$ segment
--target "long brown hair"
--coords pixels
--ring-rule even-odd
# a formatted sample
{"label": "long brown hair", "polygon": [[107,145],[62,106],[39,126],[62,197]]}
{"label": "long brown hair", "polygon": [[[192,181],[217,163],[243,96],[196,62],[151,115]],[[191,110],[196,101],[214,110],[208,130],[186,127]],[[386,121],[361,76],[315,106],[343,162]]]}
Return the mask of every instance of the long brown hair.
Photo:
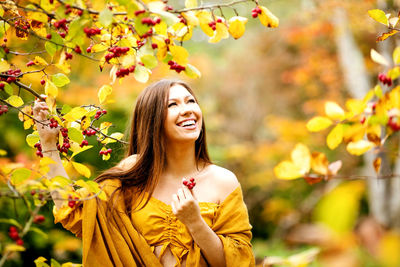
{"label": "long brown hair", "polygon": [[[192,89],[185,82],[178,80],[163,79],[150,85],[141,92],[137,99],[131,122],[130,130],[129,145],[125,156],[136,155],[136,162],[130,168],[125,170],[117,167],[114,167],[105,171],[94,180],[100,182],[109,179],[119,179],[121,182],[121,187],[116,190],[112,195],[118,190],[122,191],[128,213],[132,212],[132,201],[134,196],[139,200],[134,203],[141,203],[145,192],[149,193],[142,208],[147,204],[154,191],[156,185],[167,164],[166,157],[166,140],[163,127],[167,113],[169,90],[173,85],[179,84],[186,88],[193,96],[197,100]],[[202,163],[211,163],[208,153],[206,143],[205,123],[203,118],[201,133],[195,143],[195,156],[197,164]]]}

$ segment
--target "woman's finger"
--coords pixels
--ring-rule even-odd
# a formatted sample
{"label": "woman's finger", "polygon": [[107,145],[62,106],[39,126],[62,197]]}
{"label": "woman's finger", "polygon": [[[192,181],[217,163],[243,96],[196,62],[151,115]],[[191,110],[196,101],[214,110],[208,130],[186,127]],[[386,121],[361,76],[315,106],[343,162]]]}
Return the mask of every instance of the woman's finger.
{"label": "woman's finger", "polygon": [[187,199],[195,199],[194,195],[193,194],[193,190],[189,190],[186,186],[182,185],[182,189]]}
{"label": "woman's finger", "polygon": [[184,193],[182,189],[183,188],[179,188],[177,192],[178,197],[180,202],[184,201],[186,198]]}

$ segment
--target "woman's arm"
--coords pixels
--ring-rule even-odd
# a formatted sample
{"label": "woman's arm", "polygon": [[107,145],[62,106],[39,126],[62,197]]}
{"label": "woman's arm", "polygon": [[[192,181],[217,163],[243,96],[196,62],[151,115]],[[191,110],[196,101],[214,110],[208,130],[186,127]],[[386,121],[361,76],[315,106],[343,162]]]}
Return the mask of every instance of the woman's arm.
{"label": "woman's arm", "polygon": [[[43,156],[51,158],[55,163],[49,165],[49,172],[47,173],[47,177],[50,178],[57,176],[69,177],[63,166],[56,144],[59,132],[59,128],[51,128],[48,126],[35,122],[39,134],[42,150]],[[38,100],[34,102],[33,113],[35,119],[44,123],[48,125],[50,120],[47,119],[48,113],[48,108],[46,103]],[[60,196],[57,191],[52,191],[51,195],[57,209],[60,208],[64,201],[60,199],[59,200]]]}
{"label": "woman's arm", "polygon": [[190,190],[184,186],[178,190],[178,193],[173,195],[172,208],[173,212],[181,222],[186,225],[193,238],[194,241],[200,248],[210,266],[226,266],[223,245],[221,241],[214,231],[210,228],[201,216],[199,204],[192,194]]}

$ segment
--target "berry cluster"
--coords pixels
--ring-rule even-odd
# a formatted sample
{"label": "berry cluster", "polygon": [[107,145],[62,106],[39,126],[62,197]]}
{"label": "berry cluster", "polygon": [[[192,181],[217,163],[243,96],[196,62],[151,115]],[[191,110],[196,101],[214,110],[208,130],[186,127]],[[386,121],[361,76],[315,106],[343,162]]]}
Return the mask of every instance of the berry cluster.
{"label": "berry cluster", "polygon": [[183,181],[183,185],[187,186],[187,188],[191,190],[192,189],[193,189],[196,184],[195,180],[194,178],[190,178],[188,182],[185,178]]}
{"label": "berry cluster", "polygon": [[8,106],[6,105],[0,105],[0,115],[4,114],[8,112]]}
{"label": "berry cluster", "polygon": [[102,115],[103,115],[107,114],[107,110],[98,110],[95,115],[94,118],[97,119]]}
{"label": "berry cluster", "polygon": [[90,38],[92,36],[97,35],[101,33],[101,30],[98,28],[89,28],[85,27],[84,30],[85,33],[88,38]]}
{"label": "berry cluster", "polygon": [[252,10],[252,16],[253,18],[257,18],[259,14],[263,13],[262,12],[261,8],[258,6],[256,7]]}
{"label": "berry cluster", "polygon": [[135,71],[136,66],[133,65],[128,68],[122,68],[116,71],[116,76],[119,78],[121,78],[125,76],[129,75],[129,73],[131,73]]}
{"label": "berry cluster", "polygon": [[125,54],[131,49],[128,47],[112,47],[107,50],[112,53],[105,54],[105,58],[106,62],[108,62],[113,58],[120,57],[120,56]]}
{"label": "berry cluster", "polygon": [[68,32],[67,20],[64,18],[62,19],[57,21],[53,24],[56,29],[62,29],[67,32]]}
{"label": "berry cluster", "polygon": [[83,131],[82,134],[88,136],[92,136],[96,134],[96,131],[92,129],[87,129]]}
{"label": "berry cluster", "polygon": [[68,60],[72,59],[73,55],[71,53],[65,52],[65,59]]}
{"label": "berry cluster", "polygon": [[71,5],[70,4],[66,4],[65,7],[66,8],[65,13],[67,15],[71,13],[72,11]]}
{"label": "berry cluster", "polygon": [[33,223],[39,224],[45,221],[45,217],[42,215],[36,215],[33,220]]}
{"label": "berry cluster", "polygon": [[141,14],[146,13],[146,10],[139,10],[135,11],[134,15],[135,13],[135,16],[137,16]]}
{"label": "berry cluster", "polygon": [[180,23],[187,24],[187,22],[185,18],[181,15],[176,16],[180,19]]}
{"label": "berry cluster", "polygon": [[394,116],[390,116],[387,125],[394,131],[399,131],[400,129],[400,124],[398,118],[395,118]]}
{"label": "berry cluster", "polygon": [[169,62],[168,60],[168,65],[169,65],[171,70],[175,70],[177,73],[181,73],[180,72],[185,70],[187,68],[183,66],[178,64],[177,62],[170,60]]}
{"label": "berry cluster", "polygon": [[106,150],[103,150],[99,151],[99,154],[102,155],[107,155],[111,153],[112,151],[112,149],[110,148]]}
{"label": "berry cluster", "polygon": [[80,147],[87,146],[88,145],[88,141],[87,140],[83,140],[80,145]]}
{"label": "berry cluster", "polygon": [[16,81],[17,78],[15,77],[21,74],[21,70],[19,69],[14,69],[16,70],[9,69],[5,74],[10,76],[6,77],[1,77],[2,82],[3,81],[6,81],[7,83],[11,83]]}
{"label": "berry cluster", "polygon": [[382,73],[378,75],[378,80],[383,83],[383,84],[388,86],[392,86],[392,79],[384,74]]}
{"label": "berry cluster", "polygon": [[58,123],[57,120],[53,119],[55,118],[50,118],[50,126],[49,124],[50,128],[57,128],[58,127]]}
{"label": "berry cluster", "polygon": [[[42,148],[40,143],[39,142],[37,143],[33,146],[37,149],[36,154],[37,156],[42,157],[43,157]],[[31,194],[33,195],[35,194],[32,194],[32,191]]]}
{"label": "berry cluster", "polygon": [[14,226],[10,226],[9,229],[9,237],[15,241],[16,241],[17,246],[18,245],[23,246],[24,244],[23,240],[20,238],[17,228]]}
{"label": "berry cluster", "polygon": [[151,27],[146,33],[141,36],[142,39],[150,37],[153,35],[153,30]]}
{"label": "berry cluster", "polygon": [[79,54],[83,53],[82,52],[81,48],[77,45],[76,46],[74,49],[75,53]]}
{"label": "berry cluster", "polygon": [[[64,138],[63,139],[63,143],[61,147],[60,144],[57,144],[57,149],[62,153],[68,153],[68,148],[69,150],[70,146],[68,135],[66,131],[65,133],[65,130],[68,131],[66,128],[62,128],[61,131],[62,134]],[[65,129],[64,131],[62,130]]]}
{"label": "berry cluster", "polygon": [[220,18],[219,18],[215,21],[213,21],[208,23],[209,27],[211,27],[214,32],[216,29],[216,23],[222,23],[222,19]]}
{"label": "berry cluster", "polygon": [[74,197],[74,199],[70,194],[68,197],[68,206],[71,208],[73,208],[76,204],[77,201],[75,201],[80,199],[78,197]]}
{"label": "berry cluster", "polygon": [[145,43],[139,40],[136,41],[137,45],[137,48],[140,49],[144,44]]}
{"label": "berry cluster", "polygon": [[159,18],[159,17],[153,20],[151,17],[144,17],[146,18],[142,18],[141,22],[143,23],[141,24],[145,24],[149,26],[154,26],[160,23],[161,22],[161,18]]}

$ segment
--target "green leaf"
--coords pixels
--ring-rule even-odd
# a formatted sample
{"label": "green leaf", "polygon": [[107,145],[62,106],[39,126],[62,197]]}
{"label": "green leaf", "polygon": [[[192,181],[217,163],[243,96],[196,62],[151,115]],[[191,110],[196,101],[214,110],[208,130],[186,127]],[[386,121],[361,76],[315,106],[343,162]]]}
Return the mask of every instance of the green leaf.
{"label": "green leaf", "polygon": [[113,13],[107,8],[104,9],[104,10],[100,12],[99,19],[99,21],[103,26],[108,27],[112,23],[113,17]]}
{"label": "green leaf", "polygon": [[29,169],[25,168],[20,168],[15,170],[14,170],[11,175],[11,180],[14,185],[18,185],[22,183],[31,176],[31,172]]}
{"label": "green leaf", "polygon": [[64,104],[61,111],[62,114],[65,114],[72,110],[72,107],[66,104]]}
{"label": "green leaf", "polygon": [[17,221],[15,219],[9,218],[0,218],[0,223],[4,223],[13,225],[21,229],[22,229],[22,225]]}
{"label": "green leaf", "polygon": [[53,57],[55,54],[57,50],[57,45],[51,42],[48,42],[48,40],[45,44],[45,48],[48,53]]}
{"label": "green leaf", "polygon": [[13,95],[11,96],[5,101],[12,105],[16,107],[19,107],[23,105],[24,103],[21,97],[20,97],[16,95]]}
{"label": "green leaf", "polygon": [[369,16],[376,21],[383,24],[387,26],[389,26],[388,19],[386,16],[385,12],[379,9],[373,9],[368,11]]}
{"label": "green leaf", "polygon": [[72,141],[73,141],[79,144],[83,141],[84,138],[82,132],[77,129],[73,127],[69,127],[68,130],[68,135]]}
{"label": "green leaf", "polygon": [[29,146],[33,148],[35,144],[39,142],[40,140],[38,133],[36,132],[37,133],[33,133],[26,136],[26,141]]}
{"label": "green leaf", "polygon": [[147,68],[151,69],[155,68],[158,64],[158,61],[155,56],[151,54],[147,54],[147,55],[142,56],[140,60]]}
{"label": "green leaf", "polygon": [[50,266],[46,263],[44,262],[48,260],[47,259],[43,257],[40,257],[38,258],[35,260],[34,261],[35,265],[36,263],[36,267],[48,267]]}
{"label": "green leaf", "polygon": [[34,232],[42,236],[43,238],[48,239],[48,235],[40,229],[36,227],[32,226],[31,226],[29,230],[30,231]]}
{"label": "green leaf", "polygon": [[197,78],[201,77],[201,74],[199,70],[193,66],[189,64],[187,64],[185,69],[184,71],[187,76],[194,79]]}
{"label": "green leaf", "polygon": [[9,84],[4,82],[5,86],[4,89],[7,94],[12,95],[13,95],[13,89]]}
{"label": "green leaf", "polygon": [[149,77],[149,70],[147,68],[140,65],[137,65],[134,72],[134,76],[136,80],[142,83],[146,83],[148,81]]}
{"label": "green leaf", "polygon": [[0,20],[0,38],[4,36],[5,31],[7,31],[9,29],[10,25],[8,23],[4,23],[6,22],[2,20],[1,22]]}
{"label": "green leaf", "polygon": [[59,73],[52,75],[52,80],[54,84],[58,87],[62,87],[69,83],[70,83],[70,81],[68,77],[64,74],[62,73]]}
{"label": "green leaf", "polygon": [[51,262],[51,267],[61,267],[60,263],[59,263],[54,259],[52,257]]}

